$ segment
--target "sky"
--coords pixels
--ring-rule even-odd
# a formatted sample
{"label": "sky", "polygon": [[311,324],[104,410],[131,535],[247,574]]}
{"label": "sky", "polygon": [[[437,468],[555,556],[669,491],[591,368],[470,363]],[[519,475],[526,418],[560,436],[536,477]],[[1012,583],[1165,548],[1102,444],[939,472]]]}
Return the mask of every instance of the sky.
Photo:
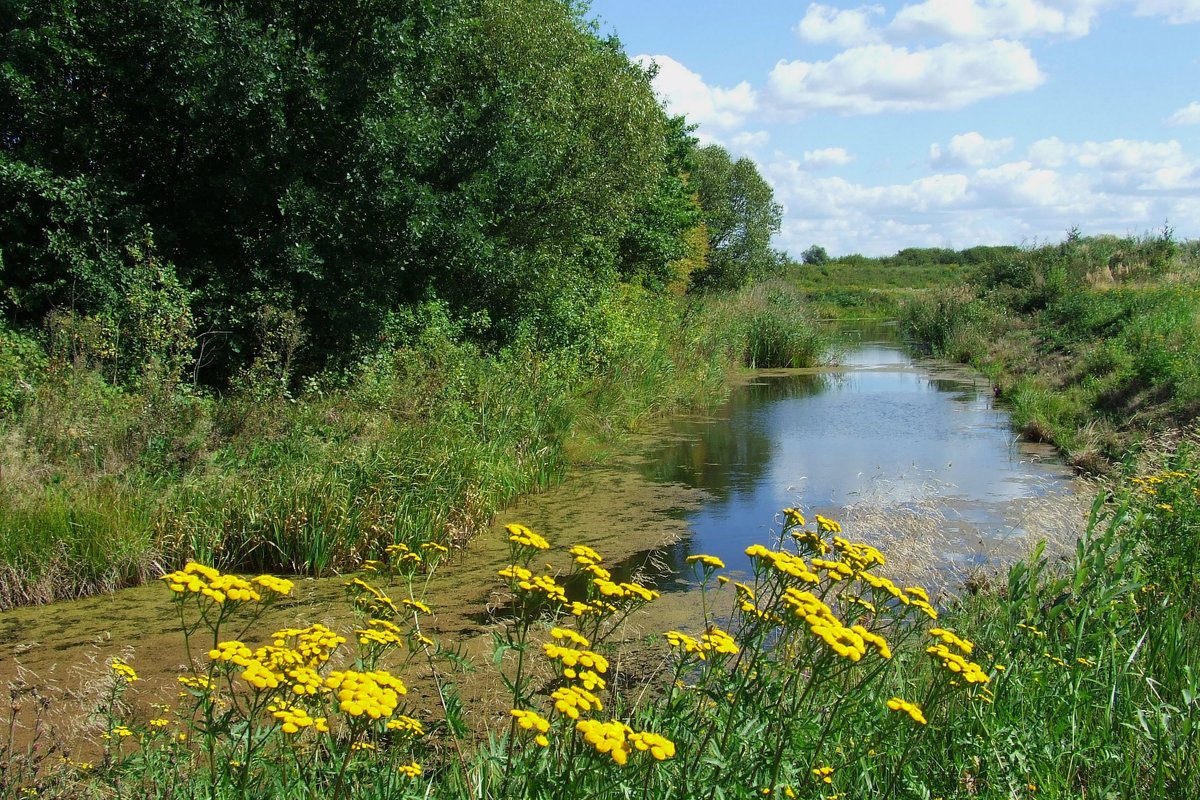
{"label": "sky", "polygon": [[776,244],[796,258],[811,244],[821,245],[832,255],[889,255],[907,247],[965,248],[982,244],[1038,244],[1061,241],[1074,226],[1086,235],[1148,236],[1169,227],[1180,240],[1200,236],[1200,0],[920,0],[910,3],[792,3],[779,0],[593,0],[589,14],[605,34],[616,33],[632,60],[659,69],[653,85],[670,112],[686,114],[702,144],[720,143],[735,156],[753,158],[785,212]]}

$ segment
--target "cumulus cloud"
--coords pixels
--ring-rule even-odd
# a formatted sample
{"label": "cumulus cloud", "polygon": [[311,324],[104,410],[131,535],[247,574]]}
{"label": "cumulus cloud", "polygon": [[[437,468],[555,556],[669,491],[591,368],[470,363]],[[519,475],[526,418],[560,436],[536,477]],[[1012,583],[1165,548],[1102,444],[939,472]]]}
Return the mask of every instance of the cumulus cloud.
{"label": "cumulus cloud", "polygon": [[967,46],[951,43],[932,48],[914,50],[879,44],[851,48],[824,62],[779,61],[767,77],[772,100],[783,110],[798,115],[827,109],[847,115],[950,109],[959,108],[989,97],[1031,90],[1045,80],[1029,49],[1018,43],[1001,39]]}
{"label": "cumulus cloud", "polygon": [[1185,24],[1200,21],[1200,0],[1138,0],[1135,4],[1134,13],[1139,16],[1154,16],[1163,17],[1171,24]]}
{"label": "cumulus cloud", "polygon": [[841,166],[851,163],[854,159],[844,148],[836,147],[832,147],[803,152],[802,163],[807,167],[813,169]]}
{"label": "cumulus cloud", "polygon": [[[1052,35],[1075,38],[1088,35],[1100,2],[1093,0],[1060,4],[1063,8],[1036,0],[926,0],[920,3],[904,6],[893,18],[885,30],[889,41],[903,41],[933,39],[959,41],[974,41],[1002,38],[1020,39]],[[1142,0],[1146,2],[1167,2],[1171,0]]]}
{"label": "cumulus cloud", "polygon": [[1167,119],[1167,123],[1174,126],[1187,125],[1195,125],[1200,124],[1200,101],[1196,101],[1178,110]]}
{"label": "cumulus cloud", "polygon": [[878,41],[880,33],[872,27],[872,18],[884,14],[884,7],[879,5],[865,6],[854,9],[843,10],[818,3],[809,4],[805,16],[795,28],[796,35],[803,41],[814,43],[831,43],[844,46],[864,44]]}
{"label": "cumulus cloud", "polygon": [[747,116],[757,108],[756,94],[748,82],[743,81],[731,88],[712,87],[705,83],[701,75],[692,71],[676,60],[664,55],[639,55],[632,59],[645,69],[654,63],[658,70],[653,82],[654,88],[672,113],[686,115],[690,121],[705,127],[728,131],[742,127]]}
{"label": "cumulus cloud", "polygon": [[1013,148],[1014,141],[1011,137],[999,139],[988,139],[978,132],[970,132],[953,136],[945,147],[937,143],[930,145],[930,160],[933,168],[953,167],[977,167],[994,162]]}
{"label": "cumulus cloud", "polygon": [[780,158],[762,167],[787,211],[779,244],[796,252],[816,241],[833,253],[889,254],[910,246],[966,247],[982,243],[1017,243],[1030,240],[1057,241],[1073,225],[1085,226],[1085,233],[1135,233],[1153,228],[1164,220],[1191,220],[1200,217],[1200,159],[1188,153],[1178,141],[1143,141],[1122,139],[1072,142],[1052,137],[1031,143],[1021,158],[994,163],[1013,148],[1011,140],[990,140],[979,134],[962,134],[940,148],[945,168],[956,143],[962,170],[945,169],[907,182],[873,183],[817,174],[804,158]]}
{"label": "cumulus cloud", "polygon": [[1200,188],[1200,160],[1190,156],[1176,140],[1159,142],[1118,139],[1100,142],[1065,143],[1056,137],[1036,141],[1028,148],[1027,155],[1031,162],[1042,168],[1058,169],[1068,166],[1079,168],[1093,175],[1096,187],[1105,191],[1138,193],[1143,192],[1171,194],[1188,193]]}

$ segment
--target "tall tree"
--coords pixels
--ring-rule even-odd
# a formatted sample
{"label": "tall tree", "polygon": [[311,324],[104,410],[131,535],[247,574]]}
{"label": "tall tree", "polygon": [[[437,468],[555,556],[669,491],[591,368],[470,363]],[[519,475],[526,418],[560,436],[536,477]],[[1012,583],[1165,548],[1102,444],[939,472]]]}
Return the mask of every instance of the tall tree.
{"label": "tall tree", "polygon": [[697,190],[709,236],[708,266],[693,276],[694,285],[703,289],[734,289],[774,271],[779,267],[779,256],[771,247],[771,237],[781,229],[782,209],[774,200],[773,191],[749,158],[733,160],[725,149],[715,144],[698,149],[695,155],[695,168],[690,180]]}

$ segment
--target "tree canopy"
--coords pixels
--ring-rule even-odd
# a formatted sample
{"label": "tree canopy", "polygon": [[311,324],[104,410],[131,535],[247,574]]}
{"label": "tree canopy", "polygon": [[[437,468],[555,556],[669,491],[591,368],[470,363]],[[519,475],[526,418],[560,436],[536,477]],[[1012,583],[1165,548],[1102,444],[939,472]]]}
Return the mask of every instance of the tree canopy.
{"label": "tree canopy", "polygon": [[306,359],[316,368],[379,341],[398,308],[436,297],[489,341],[502,342],[524,331],[549,339],[569,339],[601,289],[624,279],[660,289],[677,282],[702,218],[710,237],[709,263],[692,276],[699,285],[734,285],[761,271],[780,214],[752,163],[696,148],[685,120],[668,118],[653,95],[649,74],[627,58],[617,40],[598,36],[574,4],[558,0],[364,0],[353,5],[265,0],[15,0],[0,7],[0,313],[18,324],[37,324],[54,308],[98,314],[127,302],[148,259],[186,299],[197,331],[212,334],[210,380],[220,381],[249,357],[267,308],[287,309],[303,322]]}

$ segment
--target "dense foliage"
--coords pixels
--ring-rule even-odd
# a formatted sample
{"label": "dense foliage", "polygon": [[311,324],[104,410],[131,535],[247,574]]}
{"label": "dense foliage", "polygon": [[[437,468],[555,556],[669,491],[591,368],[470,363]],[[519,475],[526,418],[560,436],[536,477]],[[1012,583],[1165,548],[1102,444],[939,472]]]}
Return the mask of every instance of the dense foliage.
{"label": "dense foliage", "polygon": [[[667,118],[652,92],[649,74],[628,60],[617,40],[598,37],[575,4],[554,0],[372,0],[351,5],[191,0],[19,0],[0,9],[0,308],[14,326],[41,326],[53,308],[94,322],[90,355],[101,355],[118,339],[159,357],[189,341],[199,361],[197,377],[220,385],[257,357],[307,371],[350,361],[396,335],[396,313],[430,298],[442,300],[478,341],[506,343],[528,334],[548,345],[591,345],[596,334],[589,310],[621,280],[660,289],[689,287],[689,275],[752,274],[772,225],[746,233],[747,245],[718,244],[710,270],[696,241],[702,200],[724,181],[770,205],[770,190],[747,160],[732,174],[694,162],[695,143],[684,120]],[[146,292],[160,292],[191,317],[168,343],[126,318],[128,305]],[[723,206],[704,215],[706,223],[729,216]]]}

